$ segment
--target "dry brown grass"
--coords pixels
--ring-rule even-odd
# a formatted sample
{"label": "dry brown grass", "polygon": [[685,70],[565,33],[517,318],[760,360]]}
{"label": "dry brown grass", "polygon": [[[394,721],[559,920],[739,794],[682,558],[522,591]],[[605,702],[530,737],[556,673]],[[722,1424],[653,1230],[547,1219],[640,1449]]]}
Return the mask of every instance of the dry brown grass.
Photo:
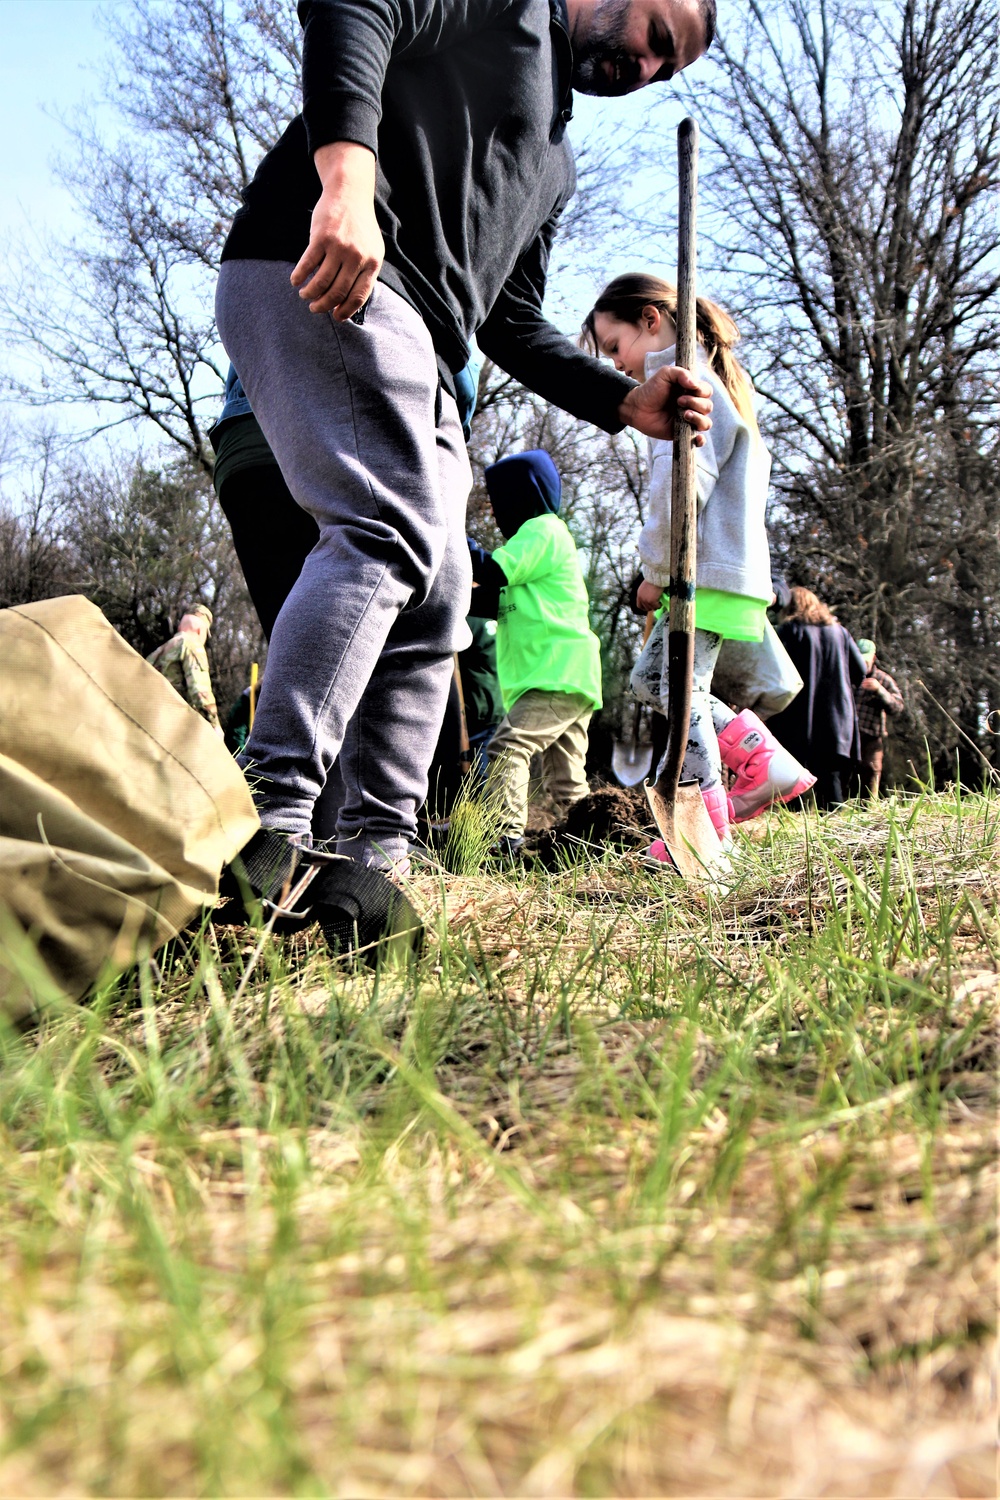
{"label": "dry brown grass", "polygon": [[666,1495],[995,1496],[996,1064],[998,1011],[996,813],[978,801],[930,804],[909,830],[891,809],[811,829],[777,818],[748,855],[742,889],[709,908],[690,891],[670,894],[622,857],[536,879],[422,876],[413,885],[428,914],[448,910],[416,976],[337,975],[307,940],[273,952],[232,1012],[238,958],[175,955],[145,1006],[107,1000],[7,1045],[0,1182],[6,1233],[0,1255],[0,1486],[5,1494]]}

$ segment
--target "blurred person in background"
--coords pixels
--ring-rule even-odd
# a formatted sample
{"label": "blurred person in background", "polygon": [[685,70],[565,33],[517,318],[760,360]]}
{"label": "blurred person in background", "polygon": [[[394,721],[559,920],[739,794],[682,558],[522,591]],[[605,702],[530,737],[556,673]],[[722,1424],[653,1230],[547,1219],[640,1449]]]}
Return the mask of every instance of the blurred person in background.
{"label": "blurred person in background", "polygon": [[175,634],[146,658],[170,683],[185,701],[208,722],[219,736],[223,734],[211,681],[206,645],[213,618],[212,612],[205,604],[199,604],[184,612]]}
{"label": "blurred person in background", "polygon": [[[802,678],[804,686],[786,709],[768,720],[768,727],[787,749],[818,778],[811,794],[820,810],[832,811],[844,803],[846,781],[860,755],[860,738],[854,692],[867,675],[866,664],[853,639],[828,608],[811,590],[793,585],[787,609],[783,610],[777,634]],[[801,806],[806,797],[787,804],[794,809]]]}
{"label": "blurred person in background", "polygon": [[887,716],[897,717],[905,707],[901,692],[893,678],[875,665],[876,647],[872,640],[863,637],[855,643],[866,665],[867,675],[855,689],[854,693],[858,717],[860,740],[859,778],[861,796],[874,800],[878,799],[887,733]]}
{"label": "blurred person in background", "polygon": [[545,789],[551,795],[557,819],[589,792],[585,765],[590,718],[602,705],[600,643],[589,624],[589,600],[576,545],[560,513],[562,480],[549,454],[539,449],[504,457],[484,470],[492,510],[505,543],[490,555],[477,548],[472,555],[478,609],[489,596],[497,599],[496,660],[505,713],[489,742],[486,791],[497,809],[499,840],[494,853],[513,860],[522,856],[532,756],[542,755]]}

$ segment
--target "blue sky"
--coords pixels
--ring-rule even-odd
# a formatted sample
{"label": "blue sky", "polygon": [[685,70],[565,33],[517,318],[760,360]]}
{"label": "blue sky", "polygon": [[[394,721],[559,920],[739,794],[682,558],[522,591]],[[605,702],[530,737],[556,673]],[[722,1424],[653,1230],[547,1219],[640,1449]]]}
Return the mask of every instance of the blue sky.
{"label": "blue sky", "polygon": [[[57,157],[73,147],[59,120],[100,92],[97,70],[108,45],[100,24],[102,13],[127,0],[0,0],[0,142],[0,237],[31,227],[41,229],[48,225],[65,229],[73,211],[72,198],[57,184]],[[576,137],[589,128],[601,133],[602,115],[606,129],[610,117],[616,124],[641,118],[647,100],[617,101],[611,109],[605,102],[578,98]],[[678,104],[677,118],[684,112]]]}
{"label": "blue sky", "polygon": [[[72,149],[72,140],[59,122],[100,93],[100,63],[109,46],[101,24],[102,13],[129,4],[127,0],[0,0],[0,229],[0,248],[7,242],[24,243],[43,255],[47,230],[58,242],[73,237],[73,199],[58,183],[56,171],[59,156]],[[593,269],[585,270],[572,256],[552,288],[551,314],[573,332],[595,289]],[[647,106],[646,99],[623,101],[578,100],[574,139],[592,130],[602,140],[612,122],[636,129]],[[609,246],[609,260],[600,268],[607,276],[649,257],[625,235],[621,248]],[[0,450],[6,424],[36,426],[40,416],[12,402],[0,409]],[[40,418],[70,433],[84,421],[78,411],[55,411]],[[674,95],[668,115],[680,119],[685,109]],[[656,91],[664,103],[670,95]]]}
{"label": "blue sky", "polygon": [[5,235],[29,222],[40,228],[72,213],[72,203],[53,177],[52,162],[57,153],[66,149],[66,136],[54,115],[77,107],[97,87],[91,70],[105,49],[105,41],[97,25],[99,6],[95,0],[0,0],[0,175],[0,234]]}
{"label": "blue sky", "polygon": [[[57,119],[80,107],[98,88],[94,70],[107,46],[98,24],[101,7],[96,0],[0,0],[0,201],[0,249],[10,241],[44,248],[47,231],[60,240],[70,231],[74,215],[73,199],[59,184],[54,171],[55,159],[69,148],[68,135]],[[68,434],[83,424],[78,413],[33,411],[10,399],[0,406],[0,478],[6,478],[13,492],[28,482],[29,459],[24,459],[20,445],[35,429],[55,425]]]}

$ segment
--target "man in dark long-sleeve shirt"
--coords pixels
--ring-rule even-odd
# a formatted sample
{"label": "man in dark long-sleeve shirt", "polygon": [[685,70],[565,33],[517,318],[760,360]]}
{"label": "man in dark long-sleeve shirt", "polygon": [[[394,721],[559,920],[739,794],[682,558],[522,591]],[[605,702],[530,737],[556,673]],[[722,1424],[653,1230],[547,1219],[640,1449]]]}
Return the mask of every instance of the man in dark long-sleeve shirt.
{"label": "man in dark long-sleeve shirt", "polygon": [[669,436],[678,413],[698,429],[708,424],[707,391],[685,373],[668,367],[639,387],[583,354],[544,320],[541,310],[550,245],[576,181],[565,132],[573,87],[612,96],[670,76],[706,50],[714,24],[714,0],[303,0],[303,110],[261,164],[225,246],[217,303],[219,330],[291,493],[316,521],[321,535],[274,627],[265,684],[243,763],[252,766],[263,825],[295,836],[308,831],[312,806],[338,754],[348,791],[337,846],[371,864],[397,868],[406,857],[448,688],[452,652],[465,646],[470,582],[464,511],[470,476],[453,395],[474,334],[485,354],[545,398],[613,433],[628,423],[651,435]]}

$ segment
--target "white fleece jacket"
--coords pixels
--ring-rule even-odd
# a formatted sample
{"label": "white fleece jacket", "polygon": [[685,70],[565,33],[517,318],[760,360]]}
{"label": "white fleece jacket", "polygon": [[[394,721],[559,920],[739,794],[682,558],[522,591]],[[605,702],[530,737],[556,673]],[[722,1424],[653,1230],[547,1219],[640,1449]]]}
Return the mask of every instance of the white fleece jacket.
{"label": "white fleece jacket", "polygon": [[[698,377],[711,383],[713,400],[712,423],[704,446],[695,449],[698,500],[696,585],[770,602],[772,591],[765,513],[771,464],[770,455],[762,442],[752,434],[718,377],[709,369],[700,345],[698,351]],[[638,547],[644,577],[651,583],[665,588],[670,582],[670,542],[673,445],[669,440],[649,439],[650,501],[649,517],[640,535]],[[645,371],[647,378],[658,368],[675,362],[675,348],[646,354]]]}

